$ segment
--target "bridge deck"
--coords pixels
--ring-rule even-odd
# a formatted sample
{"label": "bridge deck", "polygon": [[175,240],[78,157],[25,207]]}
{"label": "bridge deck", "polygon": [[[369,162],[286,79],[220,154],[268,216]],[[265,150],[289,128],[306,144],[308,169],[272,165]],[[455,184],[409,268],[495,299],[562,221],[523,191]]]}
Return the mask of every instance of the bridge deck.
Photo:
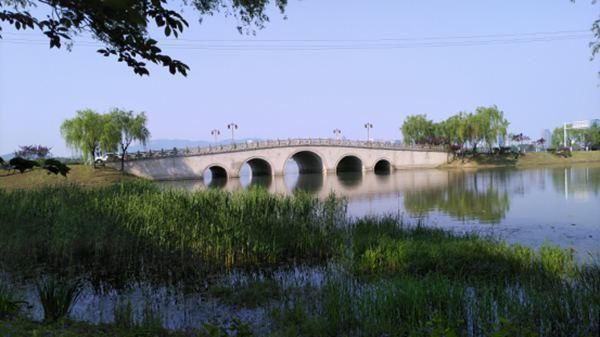
{"label": "bridge deck", "polygon": [[346,140],[324,139],[280,139],[254,142],[238,143],[223,145],[210,145],[207,147],[199,147],[179,149],[176,148],[167,150],[127,153],[126,160],[134,160],[153,159],[165,157],[199,156],[226,153],[231,153],[264,149],[281,148],[302,146],[333,147],[342,147],[406,151],[447,152],[449,151],[443,146],[408,145],[389,142],[366,141]]}

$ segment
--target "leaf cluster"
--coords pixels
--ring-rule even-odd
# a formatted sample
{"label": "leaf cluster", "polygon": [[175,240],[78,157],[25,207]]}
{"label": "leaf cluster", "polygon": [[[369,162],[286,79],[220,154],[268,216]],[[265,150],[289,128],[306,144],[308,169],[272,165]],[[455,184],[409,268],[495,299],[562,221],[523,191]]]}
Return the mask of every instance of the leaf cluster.
{"label": "leaf cluster", "polygon": [[415,115],[407,117],[401,128],[405,143],[410,144],[443,145],[454,146],[458,149],[462,148],[465,143],[472,144],[474,151],[479,143],[484,143],[490,148],[497,142],[498,138],[506,135],[507,130],[509,123],[504,117],[504,113],[496,105],[488,107],[479,107],[472,113],[460,112],[439,123],[434,123],[432,120],[428,120],[426,115]]}
{"label": "leaf cluster", "polygon": [[51,148],[40,145],[27,145],[23,146],[19,146],[19,150],[14,152],[15,157],[20,157],[28,159],[42,159],[47,157],[50,153]]}
{"label": "leaf cluster", "polygon": [[[149,75],[146,61],[166,67],[171,74],[180,74],[186,76],[190,68],[185,63],[166,54],[158,45],[158,41],[150,36],[149,31],[154,28],[161,30],[165,36],[178,38],[189,25],[182,12],[171,9],[168,0],[30,0],[1,0],[0,5],[0,23],[6,22],[18,30],[39,30],[48,38],[50,48],[61,48],[65,42],[71,42],[76,35],[86,32],[105,46],[96,51],[104,56],[115,56],[119,62],[123,62],[140,76]],[[220,10],[237,17],[240,22],[238,29],[242,33],[243,27],[254,26],[261,28],[268,18],[265,12],[271,0],[184,0],[182,5],[190,5],[203,15],[211,15]],[[275,4],[282,12],[287,4],[287,0],[275,0]],[[47,15],[39,15],[38,7],[43,7]],[[31,13],[30,9],[36,9],[36,14]]]}

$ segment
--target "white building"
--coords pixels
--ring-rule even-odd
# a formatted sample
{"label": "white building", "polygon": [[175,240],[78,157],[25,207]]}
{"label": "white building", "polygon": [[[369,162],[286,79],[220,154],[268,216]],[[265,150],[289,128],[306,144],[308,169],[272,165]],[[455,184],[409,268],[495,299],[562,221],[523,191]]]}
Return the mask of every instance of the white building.
{"label": "white building", "polygon": [[586,129],[591,127],[594,125],[600,126],[600,119],[589,119],[591,120],[586,120],[576,121],[569,123],[570,125],[571,126],[567,128],[574,129]]}

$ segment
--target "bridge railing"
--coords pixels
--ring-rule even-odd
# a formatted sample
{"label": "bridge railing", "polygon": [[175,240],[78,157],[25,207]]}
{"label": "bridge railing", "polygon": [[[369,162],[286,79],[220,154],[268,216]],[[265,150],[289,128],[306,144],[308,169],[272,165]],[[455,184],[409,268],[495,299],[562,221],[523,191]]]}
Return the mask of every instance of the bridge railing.
{"label": "bridge railing", "polygon": [[350,147],[376,149],[407,150],[414,151],[423,151],[448,152],[444,146],[410,145],[388,142],[374,141],[342,140],[322,138],[295,138],[293,139],[284,139],[257,141],[219,145],[211,145],[204,147],[162,149],[158,151],[151,150],[143,152],[127,153],[126,160],[145,159],[167,157],[192,156],[215,154],[251,150],[295,146],[318,146],[341,147]]}

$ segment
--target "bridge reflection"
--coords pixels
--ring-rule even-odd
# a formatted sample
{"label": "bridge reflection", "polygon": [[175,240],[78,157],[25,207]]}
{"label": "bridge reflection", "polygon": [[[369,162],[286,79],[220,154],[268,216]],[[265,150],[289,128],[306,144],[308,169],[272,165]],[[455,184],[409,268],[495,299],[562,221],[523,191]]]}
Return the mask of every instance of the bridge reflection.
{"label": "bridge reflection", "polygon": [[[277,177],[255,175],[249,172],[240,178],[228,179],[217,177],[194,181],[168,181],[158,183],[162,186],[197,190],[209,188],[221,188],[227,191],[234,191],[260,185],[271,193],[290,195],[299,190],[305,190],[320,198],[325,198],[332,192],[347,199],[354,204],[370,204],[374,201],[379,202],[375,207],[383,213],[402,211],[414,218],[424,217],[433,212],[441,212],[457,220],[477,220],[483,223],[497,223],[503,219],[510,208],[507,186],[511,175],[513,183],[520,180],[518,175],[511,174],[506,171],[472,172],[429,169],[419,170],[403,170],[385,173],[385,163],[378,172],[344,171],[332,176],[315,173],[306,174],[292,173]],[[384,206],[391,198],[397,201]]]}

